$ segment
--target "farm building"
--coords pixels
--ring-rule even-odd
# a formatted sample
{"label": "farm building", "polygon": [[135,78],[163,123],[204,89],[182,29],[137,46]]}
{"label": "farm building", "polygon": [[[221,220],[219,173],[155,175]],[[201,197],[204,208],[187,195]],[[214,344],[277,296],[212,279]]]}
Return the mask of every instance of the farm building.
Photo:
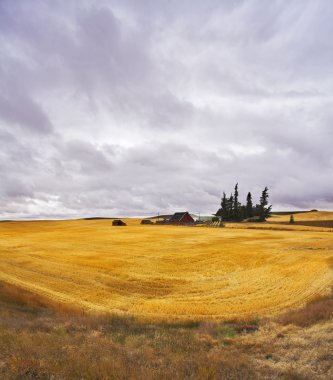
{"label": "farm building", "polygon": [[149,225],[154,224],[150,219],[142,219],[140,224]]}
{"label": "farm building", "polygon": [[115,219],[117,220],[113,220],[112,225],[115,226],[126,226],[126,223],[119,219]]}
{"label": "farm building", "polygon": [[177,212],[170,218],[168,222],[169,224],[182,225],[191,225],[195,223],[195,221],[191,215],[187,212]]}

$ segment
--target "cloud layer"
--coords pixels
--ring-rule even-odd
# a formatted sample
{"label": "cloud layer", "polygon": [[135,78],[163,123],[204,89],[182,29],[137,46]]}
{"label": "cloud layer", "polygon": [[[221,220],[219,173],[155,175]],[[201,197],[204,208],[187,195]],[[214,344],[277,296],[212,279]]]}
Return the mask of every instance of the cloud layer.
{"label": "cloud layer", "polygon": [[0,175],[0,218],[27,218],[129,215],[147,215],[182,210],[205,213],[216,212],[222,191],[231,191],[238,181],[243,199],[249,190],[258,198],[262,187],[268,185],[274,209],[333,209],[333,128],[333,23],[333,4],[327,0],[269,1],[160,1],[46,1],[2,0],[0,4]]}

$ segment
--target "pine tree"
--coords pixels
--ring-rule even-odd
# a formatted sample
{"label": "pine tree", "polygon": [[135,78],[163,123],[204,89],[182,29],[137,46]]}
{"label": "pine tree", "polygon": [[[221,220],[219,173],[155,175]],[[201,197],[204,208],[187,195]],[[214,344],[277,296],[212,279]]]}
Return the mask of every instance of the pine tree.
{"label": "pine tree", "polygon": [[240,204],[238,201],[239,194],[238,189],[238,182],[235,186],[234,190],[233,205],[233,213],[232,218],[237,221],[241,220],[240,219]]}
{"label": "pine tree", "polygon": [[234,198],[232,194],[231,194],[229,198],[227,200],[227,220],[232,220],[234,215]]}
{"label": "pine tree", "polygon": [[220,217],[221,217],[224,221],[227,216],[227,200],[225,192],[223,192],[223,197],[221,199],[221,208],[219,208],[217,212],[213,215]]}
{"label": "pine tree", "polygon": [[260,198],[259,213],[259,217],[260,221],[266,221],[266,219],[270,216],[272,205],[268,206],[268,200],[269,196],[268,194],[268,190],[267,186],[266,186],[262,193],[262,194]]}
{"label": "pine tree", "polygon": [[246,211],[246,217],[248,218],[253,217],[253,209],[252,196],[250,192],[249,192],[247,196]]}
{"label": "pine tree", "polygon": [[295,222],[293,214],[291,214],[290,219],[290,224],[294,224]]}
{"label": "pine tree", "polygon": [[225,191],[221,199],[221,206],[218,210],[215,215],[221,218],[225,221],[241,221],[247,218],[257,217],[261,221],[265,221],[270,215],[272,206],[268,204],[268,200],[269,196],[267,187],[263,190],[261,195],[259,204],[253,205],[252,198],[252,194],[248,192],[246,200],[246,205],[244,205],[239,202],[239,197],[238,184],[237,182],[234,188],[234,193],[231,193],[229,197],[227,197]]}
{"label": "pine tree", "polygon": [[225,220],[227,217],[227,200],[225,192],[223,192],[223,195],[221,203],[222,215],[221,215],[223,220]]}
{"label": "pine tree", "polygon": [[257,203],[253,209],[253,216],[258,217],[259,217],[260,213],[260,205],[258,204]]}
{"label": "pine tree", "polygon": [[241,205],[240,208],[240,220],[243,220],[247,218],[247,210],[245,205]]}

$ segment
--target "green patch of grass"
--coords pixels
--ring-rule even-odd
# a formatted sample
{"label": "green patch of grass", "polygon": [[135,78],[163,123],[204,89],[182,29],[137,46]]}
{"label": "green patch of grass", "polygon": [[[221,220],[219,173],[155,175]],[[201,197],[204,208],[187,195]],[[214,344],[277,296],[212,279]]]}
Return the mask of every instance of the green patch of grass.
{"label": "green patch of grass", "polygon": [[248,321],[248,325],[255,326],[259,326],[260,319],[258,317],[252,320]]}
{"label": "green patch of grass", "polygon": [[227,325],[219,325],[218,327],[217,325],[216,332],[218,337],[223,337],[223,338],[227,337],[230,338],[234,338],[237,334],[236,330],[234,328]]}
{"label": "green patch of grass", "polygon": [[158,324],[161,326],[165,328],[176,329],[197,329],[200,324],[200,322],[198,321],[184,321],[182,322],[172,323],[168,323]]}

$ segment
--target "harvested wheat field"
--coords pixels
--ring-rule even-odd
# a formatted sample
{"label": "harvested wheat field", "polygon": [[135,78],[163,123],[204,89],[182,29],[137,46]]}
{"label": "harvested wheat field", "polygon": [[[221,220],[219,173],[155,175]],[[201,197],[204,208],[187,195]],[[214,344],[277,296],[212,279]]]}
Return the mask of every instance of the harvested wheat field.
{"label": "harvested wheat field", "polygon": [[[294,214],[294,220],[295,226],[306,226],[318,228],[328,228],[333,232],[333,212],[323,212],[315,211],[313,212],[303,212]],[[269,223],[289,224],[290,219],[290,215],[274,215],[269,219]]]}
{"label": "harvested wheat field", "polygon": [[317,295],[328,293],[333,283],[333,236],[331,232],[294,230],[290,231],[225,228],[220,229],[165,226],[149,226],[139,225],[139,220],[124,220],[130,225],[126,227],[112,227],[112,220],[79,220],[69,221],[0,222],[0,280],[24,288],[54,301],[91,311],[134,315],[139,317],[157,320],[170,319],[192,320],[197,319],[246,319],[266,315],[273,315],[292,307],[299,306]]}
{"label": "harvested wheat field", "polygon": [[294,214],[294,224],[290,224],[290,214],[280,215],[273,214],[265,223],[228,223],[228,228],[237,228],[273,230],[290,230],[322,232],[333,232],[333,212],[323,211],[325,212],[300,212]]}

